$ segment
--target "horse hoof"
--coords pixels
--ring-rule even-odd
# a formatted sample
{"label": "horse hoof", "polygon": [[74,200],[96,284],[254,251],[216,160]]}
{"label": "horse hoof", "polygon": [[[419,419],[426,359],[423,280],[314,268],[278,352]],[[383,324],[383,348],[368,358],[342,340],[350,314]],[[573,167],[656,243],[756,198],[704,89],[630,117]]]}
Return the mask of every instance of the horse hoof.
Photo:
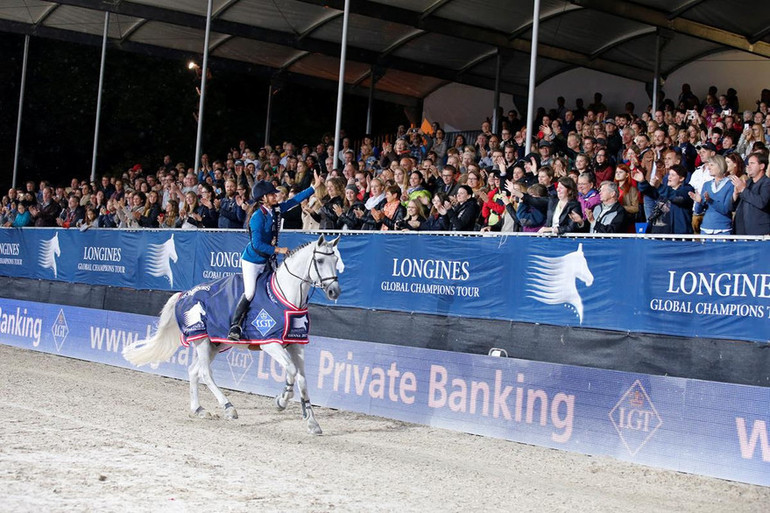
{"label": "horse hoof", "polygon": [[225,410],[225,416],[227,420],[233,420],[238,419],[238,415],[237,410],[233,407],[231,406]]}
{"label": "horse hoof", "polygon": [[318,424],[314,424],[316,425],[309,425],[308,428],[308,432],[309,434],[317,436],[322,435],[322,430]]}
{"label": "horse hoof", "polygon": [[192,418],[208,419],[212,418],[211,414],[208,411],[201,407],[198,408],[198,409],[193,412],[189,413]]}
{"label": "horse hoof", "polygon": [[275,402],[276,408],[280,411],[284,411],[286,408],[286,403],[282,404],[282,400],[281,402],[282,397],[280,395],[275,397]]}

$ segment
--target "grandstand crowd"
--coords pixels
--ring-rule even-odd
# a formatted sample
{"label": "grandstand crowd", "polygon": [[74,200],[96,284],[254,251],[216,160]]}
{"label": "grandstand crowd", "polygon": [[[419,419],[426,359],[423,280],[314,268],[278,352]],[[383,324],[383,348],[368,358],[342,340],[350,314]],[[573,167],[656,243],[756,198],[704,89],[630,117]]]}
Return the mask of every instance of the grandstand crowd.
{"label": "grandstand crowd", "polygon": [[11,188],[3,198],[0,225],[7,227],[44,226],[70,228],[202,228],[243,229],[256,206],[250,199],[252,187],[259,180],[272,181],[283,200],[310,186],[317,173],[326,179],[309,200],[283,215],[284,228],[310,230],[520,231],[561,234],[574,232],[621,233],[642,230],[650,233],[770,235],[770,172],[767,165],[770,140],[770,89],[762,90],[759,98],[740,105],[734,88],[721,93],[713,85],[702,100],[685,83],[676,102],[667,98],[658,110],[636,113],[634,104],[626,103],[624,112],[610,114],[598,92],[588,107],[579,99],[571,110],[560,96],[554,109],[538,109],[531,147],[526,147],[526,126],[513,109],[503,117],[498,134],[486,119],[475,132],[447,134],[437,122],[419,129],[402,126],[378,145],[370,134],[358,142],[343,137],[337,163],[333,157],[334,145],[330,134],[314,145],[287,142],[275,147],[252,148],[244,141],[213,159],[203,154],[198,171],[168,157],[148,170],[138,163],[119,176],[103,176],[95,183],[75,177],[67,183],[27,182],[22,189]]}

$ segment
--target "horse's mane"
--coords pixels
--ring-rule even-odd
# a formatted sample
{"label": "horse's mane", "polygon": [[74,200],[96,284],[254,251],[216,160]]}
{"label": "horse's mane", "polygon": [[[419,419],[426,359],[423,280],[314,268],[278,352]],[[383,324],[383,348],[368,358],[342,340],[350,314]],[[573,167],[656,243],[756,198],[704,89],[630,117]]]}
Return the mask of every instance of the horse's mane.
{"label": "horse's mane", "polygon": [[311,244],[315,243],[317,241],[310,241],[305,243],[291,250],[286,254],[284,259],[278,267],[279,268],[284,265],[285,262],[292,256]]}

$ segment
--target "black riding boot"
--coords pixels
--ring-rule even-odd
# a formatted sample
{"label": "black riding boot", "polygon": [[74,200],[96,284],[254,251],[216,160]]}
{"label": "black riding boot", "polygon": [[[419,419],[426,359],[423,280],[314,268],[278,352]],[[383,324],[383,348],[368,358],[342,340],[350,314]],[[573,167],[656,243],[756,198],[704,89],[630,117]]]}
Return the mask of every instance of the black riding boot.
{"label": "black riding boot", "polygon": [[245,294],[242,294],[238,302],[233,315],[227,338],[236,341],[241,339],[242,335],[242,331],[241,324],[249,309],[250,301],[246,298]]}

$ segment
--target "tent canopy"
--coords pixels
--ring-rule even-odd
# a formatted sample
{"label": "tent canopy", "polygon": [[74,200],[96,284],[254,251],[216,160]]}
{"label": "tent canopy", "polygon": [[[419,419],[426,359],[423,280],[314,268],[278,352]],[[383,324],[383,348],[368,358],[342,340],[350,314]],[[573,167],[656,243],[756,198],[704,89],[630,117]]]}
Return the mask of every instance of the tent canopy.
{"label": "tent canopy", "polygon": [[[533,0],[355,0],[351,2],[345,82],[347,92],[366,94],[374,78],[376,98],[412,106],[444,85],[454,82],[494,90],[498,53],[501,58],[501,91],[525,95],[528,89]],[[650,0],[541,0],[537,77],[538,84],[577,66],[643,82],[651,82],[654,74],[656,37],[661,36],[661,74],[663,78],[686,64],[715,53],[737,49],[770,59],[770,17],[765,0]],[[212,60],[248,68],[252,72],[336,88],[339,62],[344,0],[214,0],[209,50]],[[109,41],[113,48],[184,58],[199,56],[203,50],[207,0],[7,0],[0,4],[0,30],[91,44],[101,44],[105,11],[110,12]]]}

